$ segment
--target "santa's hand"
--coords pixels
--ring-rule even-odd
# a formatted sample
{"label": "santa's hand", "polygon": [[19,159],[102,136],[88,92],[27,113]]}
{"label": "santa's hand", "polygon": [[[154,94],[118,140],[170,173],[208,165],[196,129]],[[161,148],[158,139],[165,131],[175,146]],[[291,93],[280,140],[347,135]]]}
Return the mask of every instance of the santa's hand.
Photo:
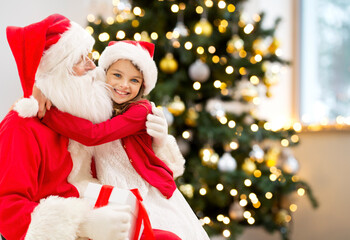
{"label": "santa's hand", "polygon": [[168,126],[164,115],[163,110],[156,107],[152,101],[152,110],[153,114],[148,114],[147,116],[147,120],[146,124],[147,132],[149,135],[153,137],[153,142],[156,147],[162,147],[165,143],[167,138],[168,132]]}
{"label": "santa's hand", "polygon": [[46,112],[46,110],[48,110],[51,108],[52,104],[50,100],[46,98],[46,96],[42,93],[40,89],[38,89],[34,84],[33,89],[32,96],[38,101],[39,107],[38,113],[37,115],[39,119],[43,118]]}
{"label": "santa's hand", "polygon": [[131,210],[130,206],[109,205],[103,207],[91,210],[86,216],[83,222],[79,225],[78,236],[81,237],[86,237],[95,240],[127,240],[129,233],[131,218]]}

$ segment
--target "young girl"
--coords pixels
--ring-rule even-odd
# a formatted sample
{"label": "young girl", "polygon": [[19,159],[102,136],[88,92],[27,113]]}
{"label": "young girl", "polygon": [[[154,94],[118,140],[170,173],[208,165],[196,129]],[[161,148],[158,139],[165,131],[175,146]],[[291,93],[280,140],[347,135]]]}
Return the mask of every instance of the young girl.
{"label": "young girl", "polygon": [[106,81],[109,86],[114,106],[115,113],[113,118],[99,124],[94,124],[90,121],[61,112],[55,108],[48,111],[42,121],[51,128],[61,134],[88,146],[101,145],[95,147],[95,158],[98,178],[102,183],[126,189],[139,188],[145,207],[149,213],[149,217],[153,228],[170,231],[176,234],[183,240],[204,240],[209,238],[196,216],[174,183],[172,172],[155,154],[152,148],[152,139],[146,132],[145,124],[147,115],[152,109],[150,102],[141,98],[154,88],[157,78],[157,69],[153,59],[154,45],[146,42],[121,41],[119,42],[111,42],[101,55],[98,65],[106,71]]}

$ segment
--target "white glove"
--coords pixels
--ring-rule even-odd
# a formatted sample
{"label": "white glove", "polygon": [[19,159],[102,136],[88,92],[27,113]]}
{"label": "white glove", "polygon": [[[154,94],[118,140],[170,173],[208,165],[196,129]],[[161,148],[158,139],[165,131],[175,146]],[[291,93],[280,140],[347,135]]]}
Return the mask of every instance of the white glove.
{"label": "white glove", "polygon": [[152,110],[153,114],[148,114],[147,117],[146,125],[147,131],[148,134],[153,137],[153,144],[157,147],[162,147],[166,142],[167,137],[168,133],[168,126],[164,115],[163,110],[156,107],[152,101]]}
{"label": "white glove", "polygon": [[78,231],[78,237],[85,237],[89,238],[93,240],[127,240],[129,233],[131,218],[131,211],[130,206],[109,205],[95,209],[88,212],[84,220],[80,225]]}

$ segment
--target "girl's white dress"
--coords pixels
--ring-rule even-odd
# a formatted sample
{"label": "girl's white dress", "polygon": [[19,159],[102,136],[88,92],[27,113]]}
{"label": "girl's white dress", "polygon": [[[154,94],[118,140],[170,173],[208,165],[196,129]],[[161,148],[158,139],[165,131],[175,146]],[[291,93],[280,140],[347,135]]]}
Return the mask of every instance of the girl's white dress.
{"label": "girl's white dress", "polygon": [[148,212],[152,227],[152,228],[170,231],[178,235],[183,240],[205,240],[209,238],[195,214],[181,193],[177,188],[174,192],[173,195],[170,199],[166,199],[161,193],[142,178],[135,170],[129,161],[128,157],[119,139],[114,141],[94,147],[94,154],[98,178],[102,184],[111,185],[115,186],[119,188],[128,189],[138,188],[143,199],[143,204]]}

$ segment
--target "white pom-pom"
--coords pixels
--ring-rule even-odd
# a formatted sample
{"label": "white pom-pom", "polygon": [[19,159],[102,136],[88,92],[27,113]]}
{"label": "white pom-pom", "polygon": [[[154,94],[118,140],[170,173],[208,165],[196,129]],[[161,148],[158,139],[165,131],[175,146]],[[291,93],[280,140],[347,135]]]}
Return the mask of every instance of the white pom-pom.
{"label": "white pom-pom", "polygon": [[36,117],[39,109],[39,105],[36,99],[32,96],[29,98],[24,98],[20,100],[15,104],[14,109],[17,113],[18,111],[19,116],[25,118]]}

